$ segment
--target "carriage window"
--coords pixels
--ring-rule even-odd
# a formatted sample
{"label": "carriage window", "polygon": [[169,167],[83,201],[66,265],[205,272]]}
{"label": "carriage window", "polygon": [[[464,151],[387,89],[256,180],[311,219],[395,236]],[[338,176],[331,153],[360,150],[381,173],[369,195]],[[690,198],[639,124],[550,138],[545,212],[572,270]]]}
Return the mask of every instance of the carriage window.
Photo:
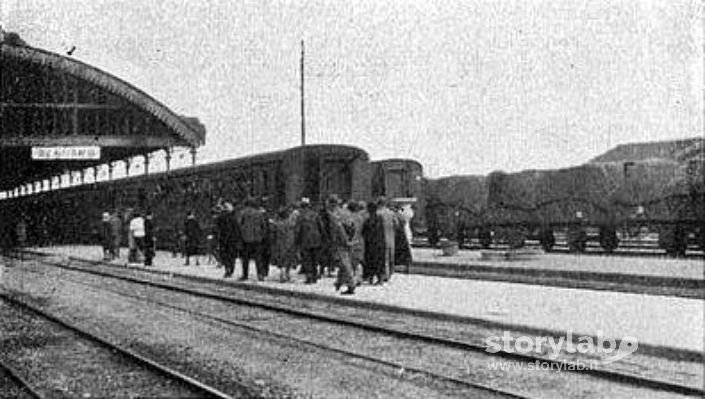
{"label": "carriage window", "polygon": [[689,160],[686,172],[689,176],[695,176],[698,170],[698,161],[696,160]]}
{"label": "carriage window", "polygon": [[632,173],[631,173],[635,164],[634,162],[625,162],[623,165],[623,171],[625,180],[631,178]]}
{"label": "carriage window", "polygon": [[265,169],[263,172],[262,170],[262,187],[264,192],[269,192],[270,188],[269,174],[268,173]]}

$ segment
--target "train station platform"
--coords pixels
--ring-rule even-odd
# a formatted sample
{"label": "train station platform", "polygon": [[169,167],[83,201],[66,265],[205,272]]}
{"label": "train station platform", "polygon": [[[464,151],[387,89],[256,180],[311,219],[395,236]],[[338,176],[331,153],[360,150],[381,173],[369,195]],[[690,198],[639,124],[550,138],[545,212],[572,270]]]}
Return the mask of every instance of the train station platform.
{"label": "train station platform", "polygon": [[490,260],[482,259],[482,250],[462,250],[452,256],[443,256],[442,251],[438,249],[424,248],[413,248],[414,262],[421,265],[455,265],[467,268],[481,267],[519,271],[541,270],[546,271],[575,272],[634,276],[696,280],[705,280],[705,260],[690,258],[684,259],[677,259],[660,256],[649,257],[639,256],[630,257],[622,256],[546,253],[534,250],[532,256],[516,260]]}
{"label": "train station platform", "polygon": [[666,295],[705,299],[705,260],[696,258],[675,259],[664,256],[614,256],[591,254],[573,254],[545,253],[540,250],[528,250],[518,259],[502,259],[503,251],[462,250],[452,256],[444,256],[441,250],[428,248],[413,248],[414,264],[404,272],[448,277],[547,285],[563,287],[617,291],[658,295]]}
{"label": "train station platform", "polygon": [[[496,323],[514,331],[528,330],[553,332],[564,335],[570,331],[574,336],[585,335],[596,336],[600,333],[611,338],[635,337],[641,345],[694,353],[703,353],[705,337],[705,301],[697,299],[566,288],[492,281],[484,281],[395,273],[390,284],[383,286],[361,285],[353,296],[345,296],[345,300],[372,303],[390,307],[410,309]],[[333,288],[334,278],[324,278],[316,285],[303,285],[303,276],[292,272],[293,282],[280,284],[278,268],[272,267],[268,278],[262,282],[253,281],[255,274],[254,267],[250,267],[250,280],[242,283],[236,281],[242,270],[238,262],[232,284],[254,284],[329,297],[342,298]],[[182,257],[173,258],[170,253],[158,251],[152,269],[156,271],[221,280],[224,271],[213,264],[205,264],[202,257],[200,266],[184,266]],[[96,246],[67,246],[35,249],[42,252],[96,261],[102,259],[102,249]],[[126,266],[124,250],[122,259],[110,263]],[[134,267],[144,267],[135,263]],[[591,267],[600,267],[598,263]]]}
{"label": "train station platform", "polygon": [[491,267],[499,269],[538,270],[596,273],[620,275],[705,280],[705,261],[701,259],[677,259],[660,256],[649,257],[639,256],[630,257],[626,256],[565,254],[544,253],[536,250],[531,257],[515,260],[488,260],[482,259],[482,251],[476,250],[462,250],[452,256],[443,256],[442,250],[429,248],[413,248],[414,262],[420,264],[455,265],[467,267],[478,266]]}

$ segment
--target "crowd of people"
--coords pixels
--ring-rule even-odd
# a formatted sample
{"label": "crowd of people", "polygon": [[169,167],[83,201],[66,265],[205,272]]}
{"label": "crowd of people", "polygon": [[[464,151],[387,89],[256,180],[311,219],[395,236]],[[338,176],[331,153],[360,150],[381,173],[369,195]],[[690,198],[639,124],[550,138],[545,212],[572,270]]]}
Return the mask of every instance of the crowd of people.
{"label": "crowd of people", "polygon": [[[254,263],[257,281],[267,279],[271,265],[280,268],[280,282],[290,282],[294,272],[302,273],[305,284],[316,284],[324,275],[337,276],[334,285],[337,291],[345,288],[342,294],[353,294],[360,284],[382,285],[390,282],[395,265],[411,265],[411,232],[409,225],[412,215],[408,210],[392,207],[384,197],[368,203],[353,201],[342,202],[336,195],[330,195],[320,206],[314,206],[308,198],[304,198],[297,204],[272,211],[254,198],[247,198],[237,204],[221,200],[214,210],[214,230],[204,236],[204,232],[194,213],[190,212],[184,222],[176,228],[172,253],[182,252],[185,259],[185,265],[190,265],[193,257],[197,266],[202,254],[214,259],[219,267],[224,269],[224,278],[233,277],[237,260],[241,262],[242,272],[238,280],[248,280],[250,273],[250,265]],[[151,266],[155,252],[154,226],[151,213],[134,212],[129,223],[129,261],[136,261],[140,253],[146,266]],[[121,220],[118,215],[105,212],[103,216],[103,242],[104,258],[108,261],[119,257]]]}

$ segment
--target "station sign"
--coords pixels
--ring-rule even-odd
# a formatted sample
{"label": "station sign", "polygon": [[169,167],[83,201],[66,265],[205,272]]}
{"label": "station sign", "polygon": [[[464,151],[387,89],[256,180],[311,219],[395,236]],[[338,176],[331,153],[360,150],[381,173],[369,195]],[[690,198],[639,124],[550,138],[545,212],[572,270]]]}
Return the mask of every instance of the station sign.
{"label": "station sign", "polygon": [[59,146],[55,147],[32,147],[32,160],[99,160],[101,155],[101,148],[98,146]]}

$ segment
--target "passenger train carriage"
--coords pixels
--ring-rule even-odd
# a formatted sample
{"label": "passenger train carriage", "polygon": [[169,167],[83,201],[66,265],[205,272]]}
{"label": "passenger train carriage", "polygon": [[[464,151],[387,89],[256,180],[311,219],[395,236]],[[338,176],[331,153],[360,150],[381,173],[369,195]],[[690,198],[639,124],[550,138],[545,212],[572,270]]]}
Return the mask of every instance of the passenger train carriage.
{"label": "passenger train carriage", "polygon": [[412,196],[421,190],[422,169],[418,161],[398,160],[370,162],[367,152],[354,147],[337,145],[310,145],[292,149],[164,172],[81,185],[8,200],[3,205],[3,221],[7,222],[23,214],[28,224],[29,242],[78,243],[95,242],[103,212],[119,209],[127,221],[131,212],[152,210],[157,228],[157,243],[171,243],[189,211],[194,211],[206,230],[212,227],[212,209],[221,200],[239,201],[250,195],[263,200],[265,206],[275,211],[280,206],[297,203],[304,196],[317,203],[332,193],[344,199],[370,200],[380,195],[397,196]]}
{"label": "passenger train carriage", "polygon": [[370,194],[370,165],[367,153],[354,147],[327,145],[315,145],[287,150],[164,172],[100,182],[40,193],[30,196],[8,200],[9,205],[2,208],[13,213],[23,212],[27,217],[30,225],[28,230],[34,232],[50,229],[49,234],[55,242],[89,242],[99,226],[102,212],[118,209],[128,213],[134,210],[152,210],[161,236],[157,239],[171,239],[175,225],[182,223],[188,211],[194,210],[198,218],[208,225],[211,218],[211,209],[222,199],[238,201],[248,196],[263,198],[271,209],[298,201],[303,197],[308,197],[315,201],[333,193],[345,198],[368,198]]}

